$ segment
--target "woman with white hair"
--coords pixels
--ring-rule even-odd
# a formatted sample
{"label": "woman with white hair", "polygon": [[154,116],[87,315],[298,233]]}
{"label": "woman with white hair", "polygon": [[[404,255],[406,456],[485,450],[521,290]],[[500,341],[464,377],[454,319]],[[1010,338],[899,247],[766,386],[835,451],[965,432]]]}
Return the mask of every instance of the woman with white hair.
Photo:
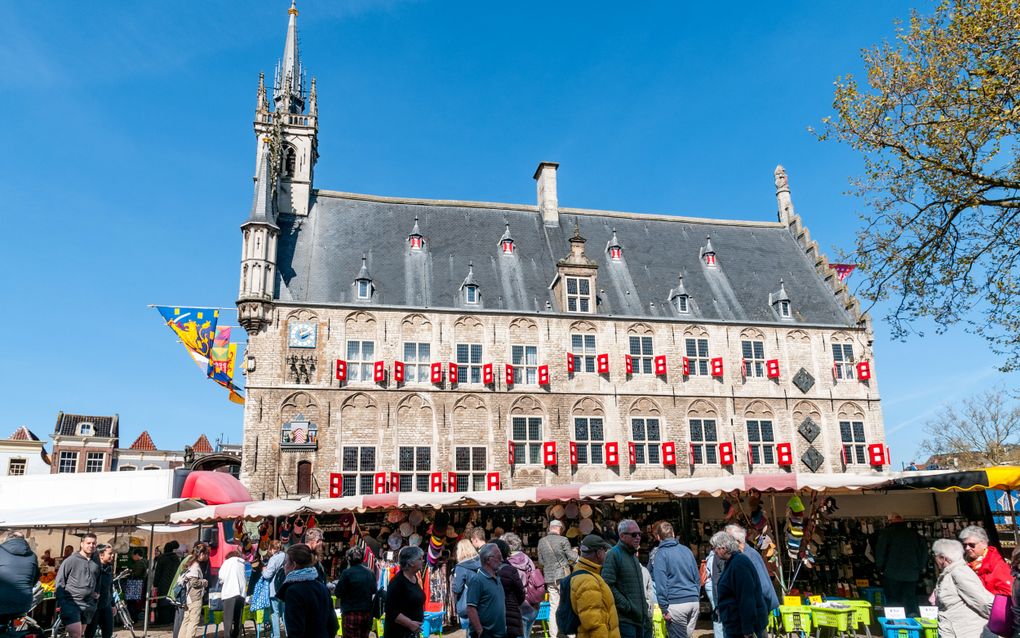
{"label": "woman with white hair", "polygon": [[716,607],[726,638],[749,638],[753,636],[761,637],[766,627],[769,611],[754,564],[740,549],[740,542],[727,532],[717,532],[710,540],[713,551],[719,559],[727,561],[726,567],[719,579],[716,594]]}
{"label": "woman with white hair", "polygon": [[984,634],[991,635],[986,630],[987,621],[990,614],[994,596],[986,590],[979,578],[964,560],[964,550],[961,542],[951,539],[941,539],[934,542],[933,551],[939,574],[935,590],[936,605],[939,611],[939,638],[979,638]]}

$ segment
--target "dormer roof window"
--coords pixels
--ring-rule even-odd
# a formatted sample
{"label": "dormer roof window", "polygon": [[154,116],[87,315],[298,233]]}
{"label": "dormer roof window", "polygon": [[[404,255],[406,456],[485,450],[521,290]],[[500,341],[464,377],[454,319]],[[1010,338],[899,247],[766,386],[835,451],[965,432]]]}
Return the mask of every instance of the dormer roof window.
{"label": "dormer roof window", "polygon": [[355,290],[356,296],[358,300],[370,300],[374,292],[374,286],[373,281],[367,267],[367,258],[364,254],[362,257],[362,264],[358,274],[354,281]]}
{"label": "dormer roof window", "polygon": [[412,230],[408,237],[408,242],[411,250],[418,251],[422,250],[424,247],[424,238],[420,231],[418,220],[416,215],[414,225]]}
{"label": "dormer roof window", "polygon": [[473,263],[469,263],[469,271],[467,276],[460,287],[464,304],[477,305],[480,301],[480,293],[479,286],[476,281],[473,274]]}
{"label": "dormer roof window", "polygon": [[607,252],[611,261],[617,262],[622,261],[622,248],[618,240],[616,229],[614,227],[612,237],[607,244]]}
{"label": "dormer roof window", "polygon": [[682,274],[678,276],[678,285],[674,288],[670,290],[668,299],[679,314],[690,314],[690,299],[683,282]]}
{"label": "dormer roof window", "polygon": [[793,318],[791,301],[785,289],[784,281],[781,278],[780,285],[780,290],[776,293],[769,293],[769,302],[778,317],[783,320],[790,320]]}
{"label": "dormer roof window", "polygon": [[500,248],[503,254],[513,254],[515,249],[515,243],[511,235],[509,228],[509,224],[507,221],[505,231],[500,240]]}
{"label": "dormer roof window", "polygon": [[711,267],[717,267],[716,254],[710,240],[710,236],[706,236],[706,245],[701,248],[700,255],[706,266]]}
{"label": "dormer roof window", "polygon": [[89,422],[81,422],[78,426],[78,436],[93,436],[95,433],[95,428],[93,423]]}

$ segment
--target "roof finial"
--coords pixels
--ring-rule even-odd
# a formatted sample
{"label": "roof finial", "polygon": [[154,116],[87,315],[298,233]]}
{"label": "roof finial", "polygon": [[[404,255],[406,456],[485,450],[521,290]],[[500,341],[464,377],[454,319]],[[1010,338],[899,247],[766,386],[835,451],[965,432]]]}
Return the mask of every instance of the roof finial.
{"label": "roof finial", "polygon": [[575,218],[574,239],[580,238],[579,221],[576,215]]}
{"label": "roof finial", "polygon": [[303,78],[300,61],[297,30],[297,17],[298,13],[295,0],[288,11],[289,18],[284,50],[282,58],[278,66],[274,86],[274,100],[277,105],[277,109],[283,108],[288,111],[298,113],[303,112],[304,105]]}
{"label": "roof finial", "polygon": [[288,10],[288,14],[290,15],[297,16],[299,13],[296,7],[296,0],[292,0],[292,2],[291,6]]}

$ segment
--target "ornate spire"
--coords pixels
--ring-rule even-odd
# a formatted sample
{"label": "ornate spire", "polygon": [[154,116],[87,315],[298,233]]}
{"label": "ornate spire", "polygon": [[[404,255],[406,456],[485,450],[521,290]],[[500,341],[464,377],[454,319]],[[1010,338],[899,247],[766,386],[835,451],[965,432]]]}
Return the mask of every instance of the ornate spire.
{"label": "ornate spire", "polygon": [[421,233],[418,220],[418,216],[415,216],[414,225],[407,239],[411,248],[415,250],[421,250],[424,246],[423,236]]}
{"label": "ornate spire", "polygon": [[269,110],[265,81],[264,72],[260,72],[257,96],[257,111],[262,112]]}
{"label": "ornate spire", "polygon": [[701,248],[700,255],[706,265],[714,268],[717,264],[715,251],[711,243],[710,235],[706,235],[706,244]]}
{"label": "ornate spire", "polygon": [[466,277],[461,286],[462,290],[465,286],[477,286],[477,283],[474,277],[473,270],[473,262],[469,262],[469,271]]}
{"label": "ornate spire", "polygon": [[355,281],[365,281],[372,282],[371,276],[367,267],[367,255],[363,253],[362,258],[362,264],[358,274]]}
{"label": "ornate spire", "polygon": [[317,91],[316,80],[313,76],[310,86],[309,103],[309,114],[313,116],[317,116]]}
{"label": "ornate spire", "polygon": [[284,51],[283,56],[277,66],[274,88],[274,100],[277,106],[277,110],[282,110],[297,113],[303,112],[304,102],[303,79],[303,70],[301,66],[298,45],[297,22],[298,11],[295,0],[292,0],[292,5],[288,11],[289,19]]}
{"label": "ornate spire", "polygon": [[688,294],[685,288],[683,281],[683,277],[682,273],[678,275],[678,283],[676,287],[670,290],[669,299],[671,300],[679,296],[687,296]]}
{"label": "ornate spire", "polygon": [[275,190],[271,173],[271,162],[269,157],[270,149],[270,141],[267,135],[262,141],[257,174],[255,180],[255,189],[252,208],[247,223],[263,223],[276,227],[276,217],[274,207],[274,199],[273,195]]}
{"label": "ornate spire", "polygon": [[622,247],[619,242],[616,229],[613,228],[611,238],[607,244],[606,250],[609,255],[611,260],[616,261],[620,261],[622,258]]}
{"label": "ornate spire", "polygon": [[774,173],[779,221],[785,224],[789,224],[795,213],[786,172],[782,165],[777,165]]}
{"label": "ornate spire", "polygon": [[505,227],[505,231],[501,238],[499,243],[501,250],[504,254],[512,254],[515,249],[515,242],[511,235],[508,220]]}

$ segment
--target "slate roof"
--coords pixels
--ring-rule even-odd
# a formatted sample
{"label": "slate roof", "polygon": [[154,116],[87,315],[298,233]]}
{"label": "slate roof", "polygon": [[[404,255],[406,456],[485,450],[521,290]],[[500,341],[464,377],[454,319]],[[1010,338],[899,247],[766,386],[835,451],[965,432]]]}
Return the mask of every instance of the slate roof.
{"label": "slate roof", "polygon": [[[281,215],[276,295],[279,300],[323,304],[351,304],[466,309],[459,290],[471,262],[482,302],[472,307],[521,313],[552,312],[558,307],[550,289],[558,261],[567,255],[576,223],[586,240],[586,255],[597,263],[598,316],[681,318],[667,300],[681,273],[692,311],[682,320],[852,326],[856,323],[822,279],[792,234],[778,222],[729,222],[560,208],[559,226],[545,226],[536,207],[530,206],[411,200],[316,191],[308,219]],[[769,305],[769,293],[778,290],[782,279],[791,300],[794,320],[781,321]],[[353,283],[362,265],[364,253],[375,290],[371,302],[357,301]],[[407,236],[416,215],[425,241],[425,250],[411,251]],[[615,229],[624,254],[621,262],[610,261],[606,250]],[[513,255],[504,255],[498,247],[508,223],[516,245]],[[699,256],[708,239],[717,256],[718,268],[707,268]]]}
{"label": "slate roof", "polygon": [[67,414],[59,413],[54,434],[68,436],[78,436],[78,424],[85,422],[93,423],[94,428],[94,437],[107,438],[118,438],[118,416],[96,416]]}
{"label": "slate roof", "polygon": [[193,452],[198,453],[211,453],[214,451],[208,439],[204,433],[191,445]]}
{"label": "slate roof", "polygon": [[147,431],[143,431],[131,445],[129,449],[143,451],[157,451],[157,448]]}
{"label": "slate roof", "polygon": [[8,440],[27,441],[39,441],[39,438],[25,426],[21,426],[13,432]]}

